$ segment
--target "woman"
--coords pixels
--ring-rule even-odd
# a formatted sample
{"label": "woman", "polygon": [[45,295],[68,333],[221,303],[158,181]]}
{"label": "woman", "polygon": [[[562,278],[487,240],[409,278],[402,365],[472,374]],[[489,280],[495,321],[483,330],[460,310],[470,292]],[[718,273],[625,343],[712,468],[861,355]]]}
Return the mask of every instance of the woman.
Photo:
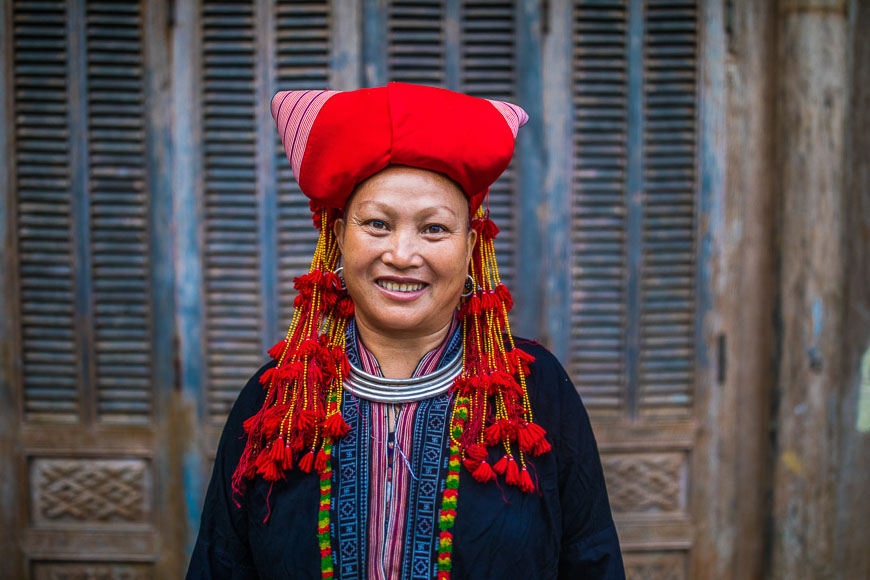
{"label": "woman", "polygon": [[294,91],[277,93],[271,109],[300,189],[308,196],[320,236],[309,273],[296,279],[295,314],[286,337],[268,352],[273,360],[253,375],[234,406],[221,439],[188,578],[624,578],[624,574],[595,441],[581,401],[561,365],[537,343],[513,339],[509,329],[510,294],[499,279],[492,242],[498,230],[481,207],[489,187],[509,164],[517,131],[528,119],[520,107],[429,87],[392,83],[385,87],[352,91]]}

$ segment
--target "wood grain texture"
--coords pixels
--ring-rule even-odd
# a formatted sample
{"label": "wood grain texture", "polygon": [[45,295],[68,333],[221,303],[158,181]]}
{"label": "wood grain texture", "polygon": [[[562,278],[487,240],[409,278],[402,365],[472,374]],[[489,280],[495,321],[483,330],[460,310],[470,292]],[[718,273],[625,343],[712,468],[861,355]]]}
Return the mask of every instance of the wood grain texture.
{"label": "wood grain texture", "polygon": [[836,543],[834,532],[835,494],[838,469],[837,434],[840,428],[838,387],[842,381],[842,354],[844,282],[844,167],[846,112],[848,89],[845,3],[825,3],[842,9],[815,11],[785,2],[780,5],[778,66],[780,71],[778,93],[779,186],[782,193],[780,299],[781,338],[778,365],[778,401],[774,477],[772,578],[835,578],[834,556]]}
{"label": "wood grain texture", "polygon": [[870,437],[867,425],[859,422],[860,405],[869,406],[866,390],[862,401],[861,388],[862,360],[865,365],[870,357],[870,37],[865,32],[870,29],[870,9],[866,2],[854,1],[849,3],[850,25],[849,35],[851,59],[846,151],[847,172],[845,185],[844,228],[846,240],[845,265],[847,276],[843,306],[843,380],[839,400],[840,423],[838,451],[839,462],[836,506],[834,566],[839,578],[870,578],[870,531],[866,525],[870,518]]}

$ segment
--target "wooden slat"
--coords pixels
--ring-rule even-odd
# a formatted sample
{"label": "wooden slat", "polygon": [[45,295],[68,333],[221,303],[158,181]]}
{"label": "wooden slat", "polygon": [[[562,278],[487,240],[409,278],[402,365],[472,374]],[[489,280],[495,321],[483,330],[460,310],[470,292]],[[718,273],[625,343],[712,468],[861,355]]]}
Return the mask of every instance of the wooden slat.
{"label": "wooden slat", "polygon": [[697,41],[697,9],[693,1],[649,0],[646,5],[644,29],[644,103],[643,184],[644,194],[643,273],[641,281],[641,357],[639,369],[638,407],[642,416],[690,416],[692,412],[694,376],[695,263],[696,133],[697,72],[696,61]]}
{"label": "wooden slat", "polygon": [[388,80],[446,87],[444,22],[445,14],[444,0],[394,0],[389,3],[387,23],[388,54],[387,61]]}
{"label": "wooden slat", "polygon": [[[460,17],[460,91],[477,97],[516,102],[516,41],[515,2],[500,0],[462,1]],[[489,206],[493,220],[499,225],[500,233],[495,242],[496,253],[501,279],[511,289],[515,278],[515,259],[517,243],[516,222],[516,199],[517,193],[515,163],[514,161],[490,189]]]}
{"label": "wooden slat", "polygon": [[204,1],[201,6],[202,28],[202,113],[204,176],[204,232],[205,334],[202,338],[206,351],[208,412],[220,422],[242,387],[262,360],[261,339],[260,251],[258,243],[256,113],[259,107],[268,106],[256,100],[256,49],[254,6],[252,2],[220,2]]}
{"label": "wooden slat", "polygon": [[15,130],[17,157],[15,183],[18,205],[18,240],[24,413],[27,420],[76,421],[79,415],[77,340],[74,325],[74,298],[71,229],[69,129],[68,117],[66,8],[64,2],[36,2],[15,2],[13,18],[13,55]]}
{"label": "wooden slat", "polygon": [[102,420],[128,422],[149,421],[152,407],[151,341],[147,180],[145,161],[145,122],[142,7],[140,1],[87,3],[87,62],[89,174],[91,217],[90,241],[93,269],[95,353],[98,416]]}
{"label": "wooden slat", "polygon": [[597,416],[619,416],[625,411],[625,343],[626,303],[625,282],[627,275],[626,252],[626,180],[628,117],[628,21],[628,13],[624,0],[615,0],[610,2],[579,2],[574,5],[573,42],[574,164],[573,168],[572,231],[573,260],[571,265],[574,284],[572,297],[571,368],[575,383],[591,413]]}
{"label": "wooden slat", "polygon": [[[310,2],[278,2],[276,16],[277,86],[279,90],[327,89],[329,72],[329,55],[332,18],[329,1]],[[307,198],[299,190],[278,134],[275,131],[275,149],[278,189],[278,278],[280,301],[279,310],[281,317],[280,331],[284,332],[289,326],[293,312],[292,302],[296,294],[292,279],[308,271],[314,252],[318,233],[313,224]],[[276,335],[274,342],[282,338]]]}

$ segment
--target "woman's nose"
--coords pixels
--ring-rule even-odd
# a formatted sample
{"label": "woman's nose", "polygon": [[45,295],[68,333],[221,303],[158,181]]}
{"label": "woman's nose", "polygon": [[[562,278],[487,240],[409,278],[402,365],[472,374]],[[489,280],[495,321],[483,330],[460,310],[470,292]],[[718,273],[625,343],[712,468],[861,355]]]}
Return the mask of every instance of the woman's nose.
{"label": "woman's nose", "polygon": [[420,241],[414,232],[406,230],[397,230],[390,236],[389,245],[383,256],[383,262],[398,269],[404,269],[422,266],[423,260],[420,250],[419,243]]}

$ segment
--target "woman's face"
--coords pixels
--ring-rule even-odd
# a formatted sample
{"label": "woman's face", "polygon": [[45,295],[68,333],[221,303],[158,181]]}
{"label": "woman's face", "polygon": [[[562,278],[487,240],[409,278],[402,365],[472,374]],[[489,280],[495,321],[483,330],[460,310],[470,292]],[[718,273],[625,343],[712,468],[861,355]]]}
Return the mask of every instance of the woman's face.
{"label": "woman's face", "polygon": [[390,166],[360,183],[346,206],[344,218],[336,221],[335,232],[342,254],[343,275],[347,289],[355,304],[355,314],[361,326],[385,334],[401,337],[423,336],[435,333],[448,324],[460,299],[477,234],[468,227],[468,204],[462,190],[447,177],[431,171],[403,166]]}

